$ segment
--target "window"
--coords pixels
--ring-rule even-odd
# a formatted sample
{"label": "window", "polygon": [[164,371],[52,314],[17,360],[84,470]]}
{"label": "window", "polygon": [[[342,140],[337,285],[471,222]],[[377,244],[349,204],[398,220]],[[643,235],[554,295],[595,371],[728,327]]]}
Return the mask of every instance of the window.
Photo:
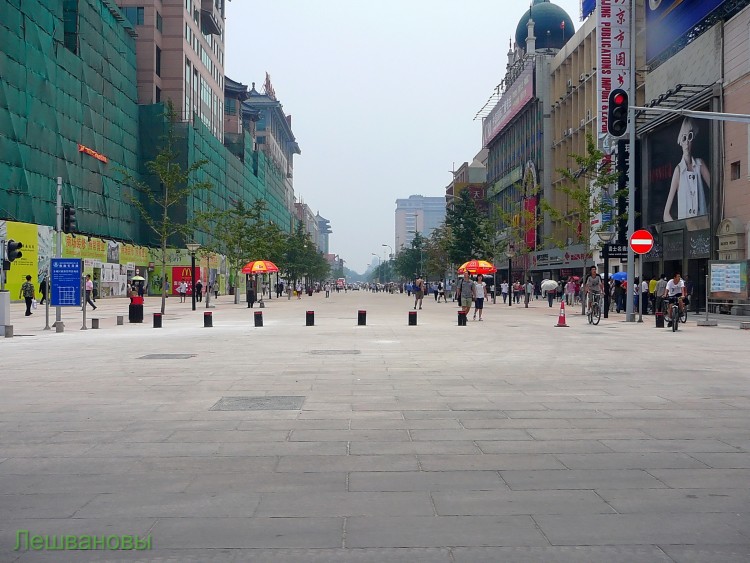
{"label": "window", "polygon": [[741,176],[741,165],[740,161],[736,161],[736,162],[731,163],[731,179],[732,181],[737,180],[739,180]]}
{"label": "window", "polygon": [[157,85],[155,88],[155,102],[158,103],[161,101],[161,90]]}
{"label": "window", "polygon": [[155,47],[156,51],[155,56],[156,54],[156,59],[155,64],[156,62],[155,71],[157,76],[161,76],[161,49],[157,46]]}
{"label": "window", "polygon": [[124,16],[129,20],[131,24],[135,26],[144,24],[145,12],[144,7],[123,7],[122,10]]}
{"label": "window", "polygon": [[64,46],[73,53],[77,53],[78,49],[78,0],[64,0],[63,5],[64,33]]}
{"label": "window", "polygon": [[156,28],[159,32],[163,32],[163,21],[161,16],[159,12],[157,10],[156,15]]}
{"label": "window", "polygon": [[236,101],[234,98],[226,98],[226,102],[225,109],[224,113],[227,115],[235,115]]}

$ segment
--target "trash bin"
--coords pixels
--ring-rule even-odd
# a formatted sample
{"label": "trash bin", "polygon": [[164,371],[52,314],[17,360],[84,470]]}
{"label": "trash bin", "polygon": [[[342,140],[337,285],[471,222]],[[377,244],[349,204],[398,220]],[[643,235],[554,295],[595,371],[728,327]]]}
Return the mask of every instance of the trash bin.
{"label": "trash bin", "polygon": [[131,298],[131,302],[129,306],[129,323],[142,323],[144,318],[144,297],[133,296]]}
{"label": "trash bin", "polygon": [[307,311],[306,314],[306,326],[314,326],[314,311]]}
{"label": "trash bin", "polygon": [[465,311],[459,309],[458,314],[458,326],[467,326],[467,315]]}
{"label": "trash bin", "polygon": [[208,311],[204,311],[204,327],[213,327],[212,320],[212,312]]}
{"label": "trash bin", "polygon": [[153,313],[153,328],[162,328],[162,314],[160,313]]}
{"label": "trash bin", "polygon": [[365,326],[366,324],[366,310],[359,310],[358,313],[358,326]]}
{"label": "trash bin", "polygon": [[408,326],[416,326],[417,324],[417,311],[409,311],[408,314]]}

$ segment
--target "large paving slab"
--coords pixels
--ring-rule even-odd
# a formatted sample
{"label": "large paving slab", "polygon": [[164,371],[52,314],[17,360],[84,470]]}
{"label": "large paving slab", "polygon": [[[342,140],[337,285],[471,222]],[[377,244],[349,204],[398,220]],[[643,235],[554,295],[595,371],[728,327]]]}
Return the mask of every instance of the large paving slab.
{"label": "large paving slab", "polygon": [[[125,301],[98,301],[101,330],[81,330],[80,312],[64,309],[65,332],[43,331],[42,309],[26,319],[13,304],[16,337],[0,341],[0,561],[78,561],[441,562],[744,562],[750,560],[750,377],[746,352],[750,335],[732,325],[697,328],[694,317],[676,333],[655,328],[650,317],[643,324],[627,323],[617,314],[595,327],[569,311],[567,328],[555,328],[558,311],[534,300],[528,308],[488,304],[484,321],[457,327],[456,307],[426,301],[416,326],[407,326],[411,302],[406,295],[352,293],[266,301],[263,328],[253,327],[253,311],[223,295],[213,309],[214,328],[202,328],[203,311],[169,300],[162,330],[149,326],[159,300],[147,298],[145,324],[116,326],[115,317],[127,308]],[[13,551],[19,529],[42,535],[151,534],[154,548],[150,553]],[[260,410],[211,410],[224,397],[239,405]],[[316,327],[305,327],[305,310],[316,310]],[[357,326],[357,310],[367,309],[367,326]],[[151,354],[184,356],[145,360]]]}

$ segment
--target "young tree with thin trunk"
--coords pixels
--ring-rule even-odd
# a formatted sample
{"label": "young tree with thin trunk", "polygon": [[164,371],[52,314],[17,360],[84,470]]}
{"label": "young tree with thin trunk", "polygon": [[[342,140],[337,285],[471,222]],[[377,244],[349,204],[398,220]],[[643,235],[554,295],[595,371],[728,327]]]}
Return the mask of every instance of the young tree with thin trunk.
{"label": "young tree with thin trunk", "polygon": [[201,191],[213,189],[212,183],[205,181],[195,181],[195,174],[207,164],[207,160],[199,160],[184,168],[180,163],[180,154],[177,146],[179,139],[175,130],[178,117],[171,100],[166,103],[164,115],[166,130],[161,140],[159,151],[154,159],[146,163],[146,169],[154,180],[155,186],[137,181],[129,174],[124,172],[124,183],[133,187],[142,197],[128,195],[129,201],[138,211],[143,221],[156,237],[159,244],[159,260],[163,277],[161,292],[161,313],[164,314],[167,294],[166,270],[168,244],[182,245],[191,239],[197,229],[197,223],[180,217],[189,197]]}

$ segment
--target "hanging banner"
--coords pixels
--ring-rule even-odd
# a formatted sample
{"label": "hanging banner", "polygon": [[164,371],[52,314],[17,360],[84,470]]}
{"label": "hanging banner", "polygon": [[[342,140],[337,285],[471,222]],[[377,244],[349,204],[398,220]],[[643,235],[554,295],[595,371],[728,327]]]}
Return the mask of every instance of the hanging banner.
{"label": "hanging banner", "polygon": [[608,123],[608,102],[610,93],[613,89],[622,88],[629,91],[631,71],[631,18],[632,0],[598,0],[597,5],[597,41],[598,45],[597,60],[597,95],[598,105],[597,114],[600,136],[606,136]]}

